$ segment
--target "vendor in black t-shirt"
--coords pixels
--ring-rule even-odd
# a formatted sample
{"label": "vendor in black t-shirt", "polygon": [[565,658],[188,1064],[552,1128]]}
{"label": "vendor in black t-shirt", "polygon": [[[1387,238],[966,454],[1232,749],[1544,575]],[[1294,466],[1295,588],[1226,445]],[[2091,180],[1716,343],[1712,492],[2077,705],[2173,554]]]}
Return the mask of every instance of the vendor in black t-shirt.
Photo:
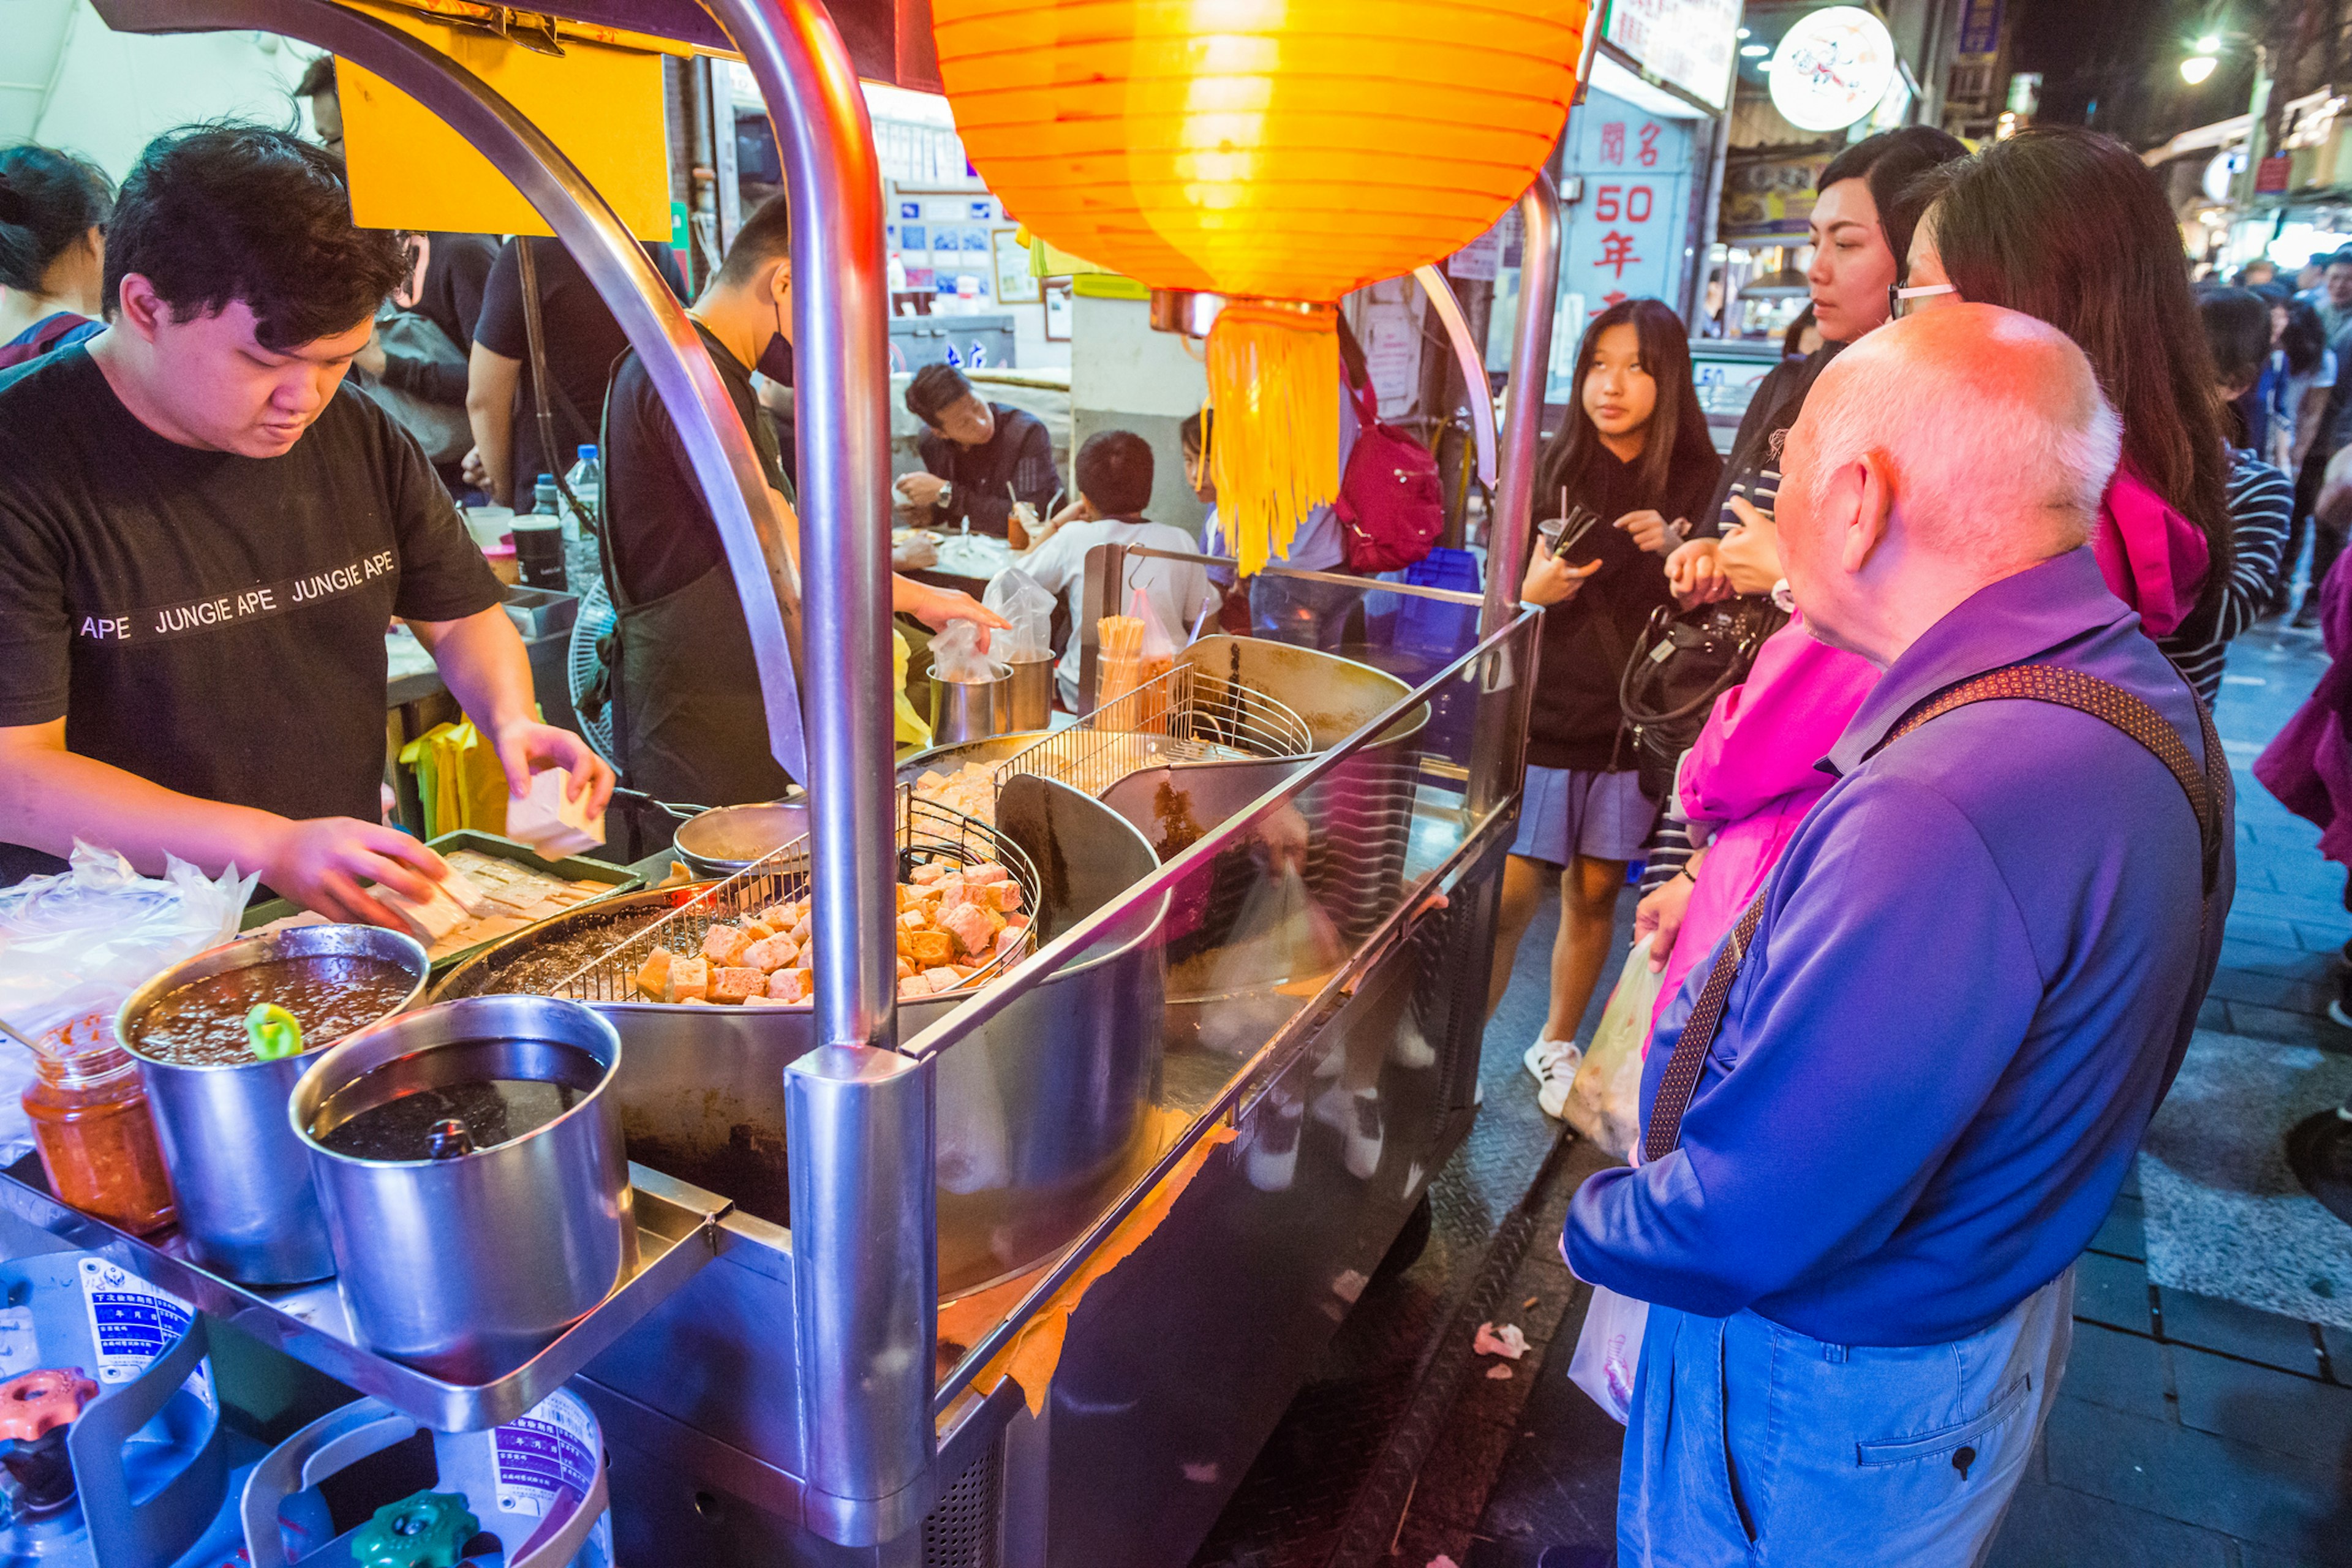
{"label": "vendor in black t-shirt", "polygon": [[[605,415],[604,454],[607,580],[618,612],[614,686],[615,744],[630,786],[667,801],[725,805],[773,799],[792,782],[772,758],[750,635],[716,523],[685,453],[681,439],[644,365],[632,352],[614,373]],[[753,396],[752,367],[774,375],[788,364],[791,277],[787,205],[780,195],[758,207],[740,228],[719,272],[692,308],[691,316],[759,455],[796,556],[797,525],[785,490],[777,438]],[[937,629],[958,618],[998,627],[1005,624],[966,595],[894,576],[893,607]]]}
{"label": "vendor in black t-shirt", "polygon": [[565,766],[600,810],[612,776],[578,737],[537,722],[528,660],[491,574],[421,454],[378,407],[342,381],[406,261],[390,234],[354,228],[341,162],[320,149],[257,125],[173,131],[148,146],[124,184],[108,236],[107,331],[0,380],[0,883],[50,867],[79,840],[116,850],[151,874],[172,854],[216,874],[231,863],[329,917],[399,926],[366,883],[424,897],[446,868],[426,847],[381,824],[388,624],[405,619],[518,787],[545,766]]}
{"label": "vendor in black t-shirt", "polygon": [[917,440],[926,472],[902,475],[898,482],[899,520],[922,526],[952,527],[968,519],[972,530],[1009,538],[1015,550],[1028,547],[1025,537],[1014,536],[1013,500],[1027,502],[1040,518],[1046,516],[1060,488],[1048,430],[1035,416],[1008,405],[985,403],[959,371],[946,364],[927,365],[915,374],[905,394],[906,406],[929,427]]}

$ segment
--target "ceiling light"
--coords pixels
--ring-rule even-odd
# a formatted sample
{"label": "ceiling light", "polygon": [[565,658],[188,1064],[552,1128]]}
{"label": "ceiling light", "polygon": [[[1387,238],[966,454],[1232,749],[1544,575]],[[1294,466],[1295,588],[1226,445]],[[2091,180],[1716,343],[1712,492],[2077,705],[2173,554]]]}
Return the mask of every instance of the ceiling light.
{"label": "ceiling light", "polygon": [[1751,37],[1752,29],[1742,26],[1736,30],[1736,37],[1739,39],[1744,40]]}
{"label": "ceiling light", "polygon": [[1739,53],[1743,58],[1759,58],[1770,53],[1767,46],[1759,43],[1751,43],[1740,47]]}
{"label": "ceiling light", "polygon": [[2221,40],[2218,36],[2207,35],[2198,39],[2196,47],[2197,52],[2203,55],[2217,55],[2221,45]]}
{"label": "ceiling light", "polygon": [[2181,60],[2179,70],[2184,80],[2192,86],[2201,84],[2214,74],[2218,62],[2211,55],[2194,55]]}

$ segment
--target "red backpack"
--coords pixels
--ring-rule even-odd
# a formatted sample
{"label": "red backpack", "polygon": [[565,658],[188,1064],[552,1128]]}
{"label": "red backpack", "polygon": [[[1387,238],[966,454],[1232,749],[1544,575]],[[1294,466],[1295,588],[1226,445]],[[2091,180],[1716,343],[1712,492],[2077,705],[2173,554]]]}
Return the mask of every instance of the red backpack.
{"label": "red backpack", "polygon": [[1351,389],[1357,403],[1360,431],[1343,474],[1334,510],[1344,528],[1345,563],[1350,572],[1366,574],[1408,567],[1426,558],[1446,526],[1443,488],[1435,456],[1405,431],[1379,423],[1375,391],[1366,386]]}

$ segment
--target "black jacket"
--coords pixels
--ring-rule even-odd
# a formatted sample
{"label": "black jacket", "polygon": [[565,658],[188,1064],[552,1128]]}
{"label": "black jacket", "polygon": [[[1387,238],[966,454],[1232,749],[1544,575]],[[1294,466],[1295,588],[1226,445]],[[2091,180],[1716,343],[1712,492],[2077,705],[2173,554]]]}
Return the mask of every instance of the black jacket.
{"label": "black jacket", "polygon": [[996,427],[990,440],[977,447],[965,448],[935,431],[924,431],[917,443],[926,470],[950,482],[950,505],[932,508],[931,525],[951,527],[968,516],[973,530],[999,536],[1008,535],[1013,494],[1031,504],[1043,518],[1060,486],[1048,430],[1034,416],[1003,404],[990,404]]}
{"label": "black jacket", "polygon": [[1780,453],[1789,428],[1794,424],[1815,379],[1845,344],[1832,342],[1801,360],[1785,360],[1764,376],[1748,405],[1705,516],[1692,515],[1693,537],[1718,535],[1730,520],[1727,502],[1736,494],[1769,517],[1779,487]]}

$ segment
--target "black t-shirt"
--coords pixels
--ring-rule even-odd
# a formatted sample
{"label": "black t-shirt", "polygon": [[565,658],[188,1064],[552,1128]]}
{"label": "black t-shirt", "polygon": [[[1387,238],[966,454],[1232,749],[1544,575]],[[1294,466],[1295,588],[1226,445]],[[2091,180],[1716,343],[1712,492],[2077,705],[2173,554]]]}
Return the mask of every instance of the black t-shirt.
{"label": "black t-shirt", "polygon": [[[1626,661],[1653,611],[1672,602],[1662,556],[1643,551],[1613,522],[1630,512],[1654,508],[1668,521],[1697,521],[1716,485],[1720,464],[1709,443],[1699,439],[1678,447],[1663,496],[1644,496],[1638,482],[1638,464],[1625,464],[1602,447],[1593,451],[1581,479],[1570,482],[1569,500],[1592,509],[1601,518],[1570,559],[1596,552],[1604,563],[1574,599],[1545,608],[1539,637],[1540,660],[1529,721],[1528,762],[1538,766],[1585,771],[1628,770],[1637,763],[1631,745],[1618,745],[1620,679]],[[1558,479],[1538,487],[1538,495],[1557,495]]]}
{"label": "black t-shirt", "polygon": [[499,250],[499,242],[485,235],[433,231],[421,236],[425,247],[425,266],[414,311],[436,325],[458,349],[459,362],[454,364],[388,354],[383,382],[398,390],[444,405],[463,406],[467,390],[467,376],[463,360],[474,337],[490,273]]}
{"label": "black t-shirt", "polygon": [[1003,404],[990,404],[995,426],[989,442],[967,448],[934,430],[926,430],[918,437],[918,449],[927,471],[950,481],[950,504],[931,509],[934,526],[950,526],[969,518],[972,530],[1006,537],[1013,494],[1033,506],[1041,517],[1045,515],[1059,486],[1049,430],[1034,416]]}
{"label": "black t-shirt", "polygon": [[[551,399],[559,452],[555,463],[542,458],[516,241],[506,242],[492,268],[472,341],[523,364],[512,417],[510,469],[517,505],[527,508],[538,474],[567,472],[576,459],[576,447],[596,442],[595,427],[615,360],[629,346],[623,330],[570,252],[554,238],[530,239],[540,288],[544,345],[551,382],[561,395]],[[681,289],[667,247],[645,247],[676,293]]]}
{"label": "black t-shirt", "polygon": [[[625,602],[640,605],[688,585],[726,559],[716,522],[693,472],[677,431],[638,355],[629,353],[614,376],[606,416],[607,451],[604,453],[608,538],[614,569]],[[696,325],[740,419],[748,428],[771,487],[784,489],[780,447],[772,425],[754,397],[750,370],[698,321]]]}
{"label": "black t-shirt", "polygon": [[[68,748],[184,794],[303,817],[378,818],[385,743],[386,630],[392,616],[445,622],[499,604],[501,590],[421,452],[374,403],[346,384],[288,454],[266,460],[189,448],[152,433],[124,407],[85,347],[48,357],[0,390],[0,727],[65,721]],[[0,845],[0,884],[59,863],[20,846]]]}

